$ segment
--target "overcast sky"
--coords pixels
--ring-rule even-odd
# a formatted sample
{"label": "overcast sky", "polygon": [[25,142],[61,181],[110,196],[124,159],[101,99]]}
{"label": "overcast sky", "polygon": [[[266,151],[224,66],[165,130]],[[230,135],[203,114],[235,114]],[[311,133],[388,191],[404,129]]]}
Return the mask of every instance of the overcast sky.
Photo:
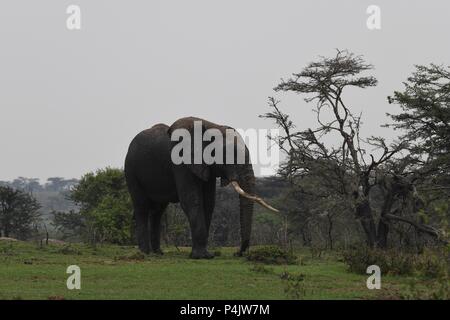
{"label": "overcast sky", "polygon": [[[346,49],[362,55],[376,67],[374,74],[379,80],[378,87],[359,91],[346,98],[355,111],[363,111],[364,134],[393,135],[390,131],[378,127],[387,121],[386,111],[396,112],[395,106],[387,104],[386,98],[393,90],[402,88],[402,83],[411,72],[414,64],[442,63],[450,65],[450,43],[448,39],[450,28],[450,2],[442,0],[415,1],[409,0],[284,1],[240,0],[163,0],[159,1],[91,0],[1,0],[0,9],[0,180],[8,180],[20,176],[46,178],[51,176],[78,177],[87,172],[107,166],[122,167],[129,142],[139,131],[161,122],[170,124],[178,118],[191,115],[239,128],[271,128],[273,124],[257,116],[267,111],[266,101],[279,79],[287,77],[321,55],[333,55],[335,48]],[[307,127],[315,124],[310,110],[299,97],[275,94],[284,101],[281,106],[285,112],[292,113],[299,127]],[[81,30],[69,31],[66,27],[66,9],[71,3],[81,7]],[[369,31],[366,26],[366,9],[371,3],[381,7],[381,30]]]}

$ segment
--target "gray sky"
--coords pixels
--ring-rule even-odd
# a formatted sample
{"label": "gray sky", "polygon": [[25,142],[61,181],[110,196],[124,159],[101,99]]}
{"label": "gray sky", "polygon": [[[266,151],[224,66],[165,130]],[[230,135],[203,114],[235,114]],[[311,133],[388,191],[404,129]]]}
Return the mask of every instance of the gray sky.
{"label": "gray sky", "polygon": [[[239,128],[270,128],[273,124],[256,116],[267,111],[266,101],[279,79],[297,71],[320,55],[334,55],[334,48],[347,49],[363,56],[377,67],[374,73],[380,82],[378,87],[356,92],[347,98],[356,111],[363,110],[364,134],[393,135],[386,129],[379,128],[380,124],[386,122],[385,111],[396,112],[396,107],[387,105],[386,96],[403,87],[402,83],[411,72],[414,64],[442,63],[450,65],[450,43],[447,39],[450,28],[450,2],[442,0],[415,1],[411,0],[280,1],[244,0],[163,0],[159,1],[91,0],[1,0],[0,9],[0,180],[8,180],[20,176],[46,178],[50,176],[79,177],[86,172],[107,166],[122,167],[128,144],[138,132],[160,122],[170,124],[178,118],[191,115]],[[282,109],[292,114],[299,125],[307,127],[314,123],[312,114],[298,96],[274,95],[283,100]],[[81,6],[82,30],[70,32],[66,27],[66,9],[71,3]],[[381,30],[371,31],[366,28],[366,9],[371,3],[381,7]]]}

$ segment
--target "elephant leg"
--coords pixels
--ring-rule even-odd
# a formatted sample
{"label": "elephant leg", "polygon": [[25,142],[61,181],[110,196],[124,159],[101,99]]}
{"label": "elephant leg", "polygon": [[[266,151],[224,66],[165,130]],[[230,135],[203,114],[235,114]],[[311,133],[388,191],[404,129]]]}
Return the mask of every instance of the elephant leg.
{"label": "elephant leg", "polygon": [[179,175],[177,183],[177,189],[181,206],[188,218],[191,230],[192,238],[192,250],[191,257],[196,259],[205,258],[211,258],[214,256],[207,251],[208,232],[205,219],[203,199],[203,189],[202,187],[203,183],[189,173],[183,176]]}
{"label": "elephant leg", "polygon": [[210,227],[212,219],[212,217],[215,205],[216,187],[216,179],[214,178],[203,184],[203,202],[205,217],[206,228],[209,236]]}
{"label": "elephant leg", "polygon": [[193,205],[191,203],[187,204],[183,204],[181,201],[181,205],[183,209],[187,214],[189,221],[191,230],[192,238],[192,244],[193,242],[191,257],[196,259],[205,258],[211,258],[214,256],[207,251],[208,231],[206,226],[204,212],[203,207],[203,203],[200,202]]}
{"label": "elephant leg", "polygon": [[149,207],[147,203],[134,204],[134,213],[136,224],[136,232],[139,248],[143,252],[147,254],[150,252],[149,230],[148,226],[149,216]]}
{"label": "elephant leg", "polygon": [[150,239],[152,250],[155,253],[160,254],[164,254],[163,253],[160,247],[161,220],[161,218],[168,204],[153,204],[150,208]]}

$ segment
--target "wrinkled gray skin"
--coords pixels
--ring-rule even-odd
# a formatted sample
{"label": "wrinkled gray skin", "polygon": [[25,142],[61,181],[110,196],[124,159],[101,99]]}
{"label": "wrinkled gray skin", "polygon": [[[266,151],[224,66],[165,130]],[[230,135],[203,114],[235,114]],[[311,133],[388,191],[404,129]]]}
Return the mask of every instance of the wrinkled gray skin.
{"label": "wrinkled gray skin", "polygon": [[[171,158],[171,151],[173,146],[179,142],[170,141],[171,133],[176,129],[183,128],[189,130],[193,136],[194,121],[202,121],[204,131],[210,128],[219,129],[225,138],[225,130],[232,128],[215,124],[198,118],[189,117],[177,120],[171,127],[164,124],[158,124],[138,134],[131,142],[125,161],[125,174],[128,187],[133,203],[137,237],[140,250],[146,253],[150,252],[150,242],[152,251],[156,253],[162,253],[160,246],[160,236],[161,216],[169,203],[180,203],[189,220],[192,237],[192,258],[210,258],[214,256],[207,251],[207,244],[210,225],[215,204],[216,178],[221,178],[222,185],[226,185],[231,181],[237,181],[242,188],[249,194],[254,194],[255,184],[255,179],[247,148],[244,143],[246,155],[245,164],[215,164],[209,165],[203,164],[193,165],[187,164],[173,165]],[[240,196],[240,210],[241,246],[238,254],[242,254],[249,246],[253,209],[253,201]]]}

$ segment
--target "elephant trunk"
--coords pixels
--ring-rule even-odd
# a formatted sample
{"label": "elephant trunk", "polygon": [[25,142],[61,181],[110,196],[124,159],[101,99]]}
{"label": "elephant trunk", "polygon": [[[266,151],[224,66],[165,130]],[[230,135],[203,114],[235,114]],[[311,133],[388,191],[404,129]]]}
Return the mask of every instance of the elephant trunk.
{"label": "elephant trunk", "polygon": [[254,201],[273,211],[278,212],[278,210],[272,207],[259,197],[255,195],[255,179],[253,170],[251,164],[245,166],[244,172],[241,172],[237,181],[232,181],[231,183],[236,192],[239,194],[240,202],[240,211],[241,245],[239,253],[240,255],[248,249],[250,242]]}
{"label": "elephant trunk", "polygon": [[[249,247],[252,227],[252,221],[254,206],[254,204],[252,200],[244,196],[243,194],[236,190],[236,184],[233,180],[232,184],[235,189],[239,194],[240,206],[240,224],[241,242],[241,246],[239,252],[241,254],[246,251]],[[247,193],[254,194],[255,190],[255,179],[253,169],[251,165],[245,166],[245,170],[242,174],[238,179],[237,184],[242,188],[241,190]]]}

